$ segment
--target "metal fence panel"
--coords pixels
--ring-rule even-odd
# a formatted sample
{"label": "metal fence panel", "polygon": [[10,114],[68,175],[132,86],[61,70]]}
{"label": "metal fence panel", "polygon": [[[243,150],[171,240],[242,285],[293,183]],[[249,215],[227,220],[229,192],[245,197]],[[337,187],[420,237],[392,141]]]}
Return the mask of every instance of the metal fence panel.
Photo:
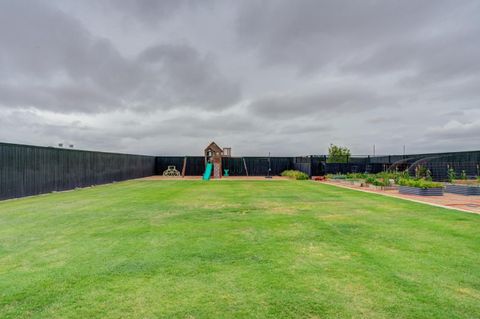
{"label": "metal fence panel", "polygon": [[[185,176],[201,176],[205,169],[205,160],[203,156],[147,156],[75,150],[0,143],[0,199],[6,199],[71,189],[93,185],[102,184],[148,176],[156,174],[161,175],[169,166],[174,165],[181,173],[186,159]],[[270,175],[280,175],[284,170],[295,169],[305,172],[310,176],[316,176],[333,173],[367,172],[376,173],[389,169],[392,164],[402,162],[395,169],[404,169],[408,167],[412,170],[417,166],[421,165],[431,170],[434,180],[446,180],[448,168],[453,168],[459,178],[463,170],[469,178],[480,175],[480,151],[376,156],[350,156],[347,163],[328,163],[328,156],[278,157],[226,157],[222,159],[223,168],[228,169],[231,176],[246,176],[248,171],[248,176],[266,176],[271,168]]]}
{"label": "metal fence panel", "polygon": [[0,143],[0,199],[8,199],[76,188],[108,183],[153,175],[155,171],[155,157],[151,156],[109,153],[52,148],[23,145]]}

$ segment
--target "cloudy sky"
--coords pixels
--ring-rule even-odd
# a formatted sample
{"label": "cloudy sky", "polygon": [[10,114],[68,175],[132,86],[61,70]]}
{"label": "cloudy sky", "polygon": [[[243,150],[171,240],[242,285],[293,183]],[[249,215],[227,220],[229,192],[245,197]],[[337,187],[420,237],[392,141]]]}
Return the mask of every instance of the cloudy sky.
{"label": "cloudy sky", "polygon": [[400,154],[405,143],[408,152],[420,152],[480,149],[480,1],[404,0],[400,1],[354,0],[286,0],[256,1],[132,0],[0,0],[0,141],[40,145],[55,145],[60,142],[75,144],[75,148],[149,154],[198,155],[211,140],[233,148],[234,155],[297,155],[325,153],[330,143],[349,146],[354,154],[370,154],[374,143],[378,154]]}

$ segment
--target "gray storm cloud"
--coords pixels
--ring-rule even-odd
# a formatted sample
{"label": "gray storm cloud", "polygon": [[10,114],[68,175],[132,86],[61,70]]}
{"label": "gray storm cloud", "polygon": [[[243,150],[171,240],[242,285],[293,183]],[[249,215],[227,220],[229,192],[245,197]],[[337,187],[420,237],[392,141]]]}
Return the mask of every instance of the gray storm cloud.
{"label": "gray storm cloud", "polygon": [[480,3],[476,1],[352,1],[346,0],[189,1],[157,1],[143,0],[93,1],[53,0],[20,1],[0,1],[0,141],[48,145],[68,141],[82,148],[154,154],[198,154],[206,143],[213,139],[233,147],[237,154],[261,155],[270,152],[277,155],[323,154],[330,143],[349,145],[354,153],[367,154],[374,143],[380,153],[399,153],[404,143],[414,152],[479,148],[478,119],[480,115],[480,41]]}
{"label": "gray storm cloud", "polygon": [[92,113],[124,108],[161,109],[187,106],[193,108],[214,108],[227,107],[236,101],[240,95],[239,87],[219,72],[212,57],[205,57],[188,45],[166,44],[148,47],[136,58],[126,58],[115,48],[110,40],[98,37],[87,31],[79,21],[54,8],[34,2],[3,2],[0,18],[5,27],[0,29],[0,40],[3,44],[0,50],[5,71],[0,83],[0,101],[4,106],[27,107],[63,113],[85,112]]}

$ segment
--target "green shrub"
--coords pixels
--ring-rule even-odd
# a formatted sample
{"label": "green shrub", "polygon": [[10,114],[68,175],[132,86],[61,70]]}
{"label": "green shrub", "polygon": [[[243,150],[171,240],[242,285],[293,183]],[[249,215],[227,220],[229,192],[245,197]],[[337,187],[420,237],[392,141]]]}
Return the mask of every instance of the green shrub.
{"label": "green shrub", "polygon": [[377,178],[389,181],[390,180],[394,180],[395,183],[399,183],[397,182],[401,179],[411,179],[407,170],[404,171],[400,172],[397,171],[393,172],[389,171],[377,173],[376,176]]}
{"label": "green shrub", "polygon": [[431,172],[428,168],[421,165],[419,166],[417,166],[415,170],[415,177],[418,179],[422,178],[427,180],[431,181]]}
{"label": "green shrub", "polygon": [[421,188],[425,189],[430,188],[435,188],[442,187],[444,186],[440,183],[433,182],[422,179],[415,180],[411,179],[400,179],[398,183],[399,185],[403,186],[407,186]]}
{"label": "green shrub", "polygon": [[364,179],[368,178],[369,175],[365,173],[349,173],[346,175],[346,179]]}
{"label": "green shrub", "polygon": [[388,179],[377,179],[373,185],[378,186],[391,186],[390,180]]}
{"label": "green shrub", "polygon": [[411,178],[409,173],[407,168],[406,170],[405,170],[399,174],[399,178],[395,181],[398,182],[399,179],[409,179]]}
{"label": "green shrub", "polygon": [[456,174],[454,169],[453,168],[449,168],[447,172],[448,180],[451,184],[452,183],[454,182],[456,178]]}
{"label": "green shrub", "polygon": [[366,183],[369,184],[376,186],[390,186],[390,182],[388,178],[378,178],[371,176],[366,179]]}
{"label": "green shrub", "polygon": [[373,184],[375,182],[375,178],[372,176],[368,176],[370,177],[366,178],[365,182],[368,184]]}
{"label": "green shrub", "polygon": [[398,178],[399,174],[400,173],[392,172],[380,172],[380,173],[375,174],[376,178],[386,180],[391,180],[389,179],[396,180]]}
{"label": "green shrub", "polygon": [[308,180],[309,178],[310,177],[306,174],[300,171],[296,170],[287,170],[283,172],[282,171],[281,175],[286,177],[293,178],[297,180]]}
{"label": "green shrub", "polygon": [[467,180],[467,175],[465,170],[463,170],[462,169],[460,178],[463,180]]}
{"label": "green shrub", "polygon": [[376,177],[381,178],[394,179],[397,174],[398,173],[385,171],[383,172],[382,172],[375,174]]}

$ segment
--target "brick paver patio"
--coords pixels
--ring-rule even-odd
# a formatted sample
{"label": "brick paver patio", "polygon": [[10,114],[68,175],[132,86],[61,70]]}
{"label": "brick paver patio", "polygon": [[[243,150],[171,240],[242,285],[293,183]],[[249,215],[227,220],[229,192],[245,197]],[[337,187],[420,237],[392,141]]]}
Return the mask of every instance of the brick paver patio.
{"label": "brick paver patio", "polygon": [[366,187],[357,186],[338,181],[326,180],[328,181],[321,181],[321,183],[367,192],[372,193],[376,193],[382,195],[400,198],[404,199],[428,204],[436,206],[459,210],[467,212],[480,214],[480,196],[468,196],[446,193],[442,196],[420,196],[399,194],[398,190],[378,190]]}

